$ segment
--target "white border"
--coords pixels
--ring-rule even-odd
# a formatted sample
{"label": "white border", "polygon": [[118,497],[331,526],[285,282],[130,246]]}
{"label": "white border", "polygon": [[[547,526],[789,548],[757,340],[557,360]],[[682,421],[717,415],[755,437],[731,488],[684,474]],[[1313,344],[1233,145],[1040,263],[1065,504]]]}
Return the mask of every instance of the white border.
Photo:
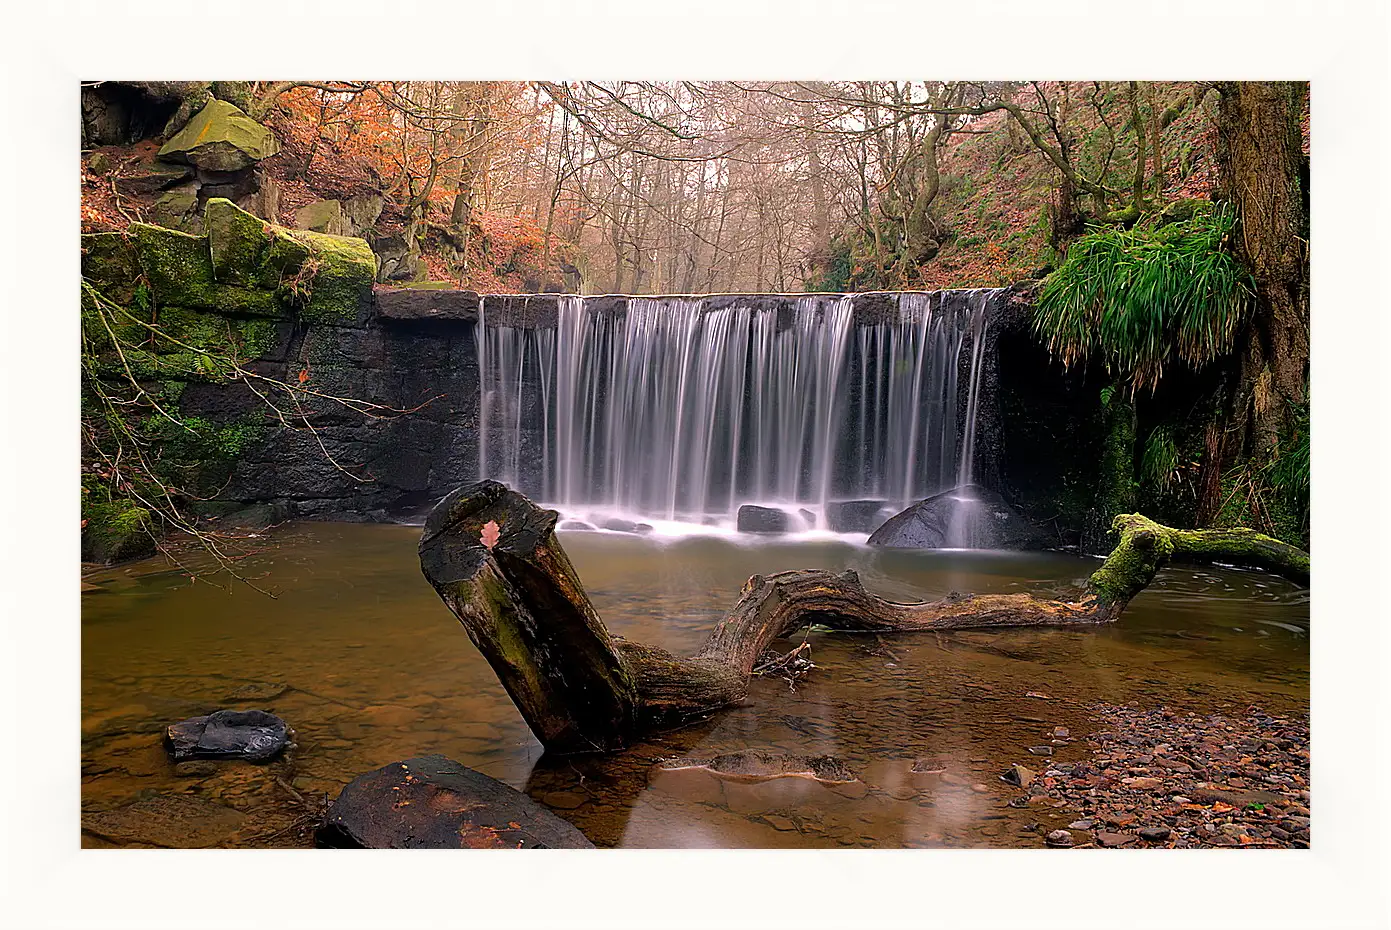
{"label": "white border", "polygon": [[[960,2],[947,6],[880,0],[792,3],[734,0],[453,4],[415,2],[127,3],[102,0],[9,11],[6,28],[4,249],[0,493],[5,508],[3,698],[6,712],[0,832],[6,855],[0,926],[35,928],[526,926],[570,928],[977,926],[1231,928],[1386,927],[1386,895],[1377,884],[1388,836],[1384,736],[1385,592],[1379,527],[1387,525],[1380,442],[1391,394],[1379,364],[1385,356],[1387,187],[1385,183],[1386,15],[1381,4],[1325,2]],[[442,78],[748,78],[867,77],[1306,78],[1313,81],[1315,556],[1313,631],[1314,850],[1306,852],[637,852],[510,854],[82,851],[78,850],[79,602],[77,579],[77,82],[80,78],[313,77]]]}

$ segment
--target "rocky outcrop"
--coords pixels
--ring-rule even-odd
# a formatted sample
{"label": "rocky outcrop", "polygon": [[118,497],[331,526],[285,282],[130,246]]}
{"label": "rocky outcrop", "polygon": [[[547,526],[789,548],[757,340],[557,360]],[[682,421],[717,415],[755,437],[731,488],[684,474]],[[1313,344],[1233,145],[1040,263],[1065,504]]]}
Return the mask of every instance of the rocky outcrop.
{"label": "rocky outcrop", "polygon": [[916,503],[888,520],[870,536],[868,543],[873,546],[901,548],[921,548],[1038,549],[1046,547],[1046,540],[1036,528],[1021,517],[998,493],[975,485],[966,485],[939,494]]}
{"label": "rocky outcrop", "polygon": [[440,755],[428,755],[394,763],[355,778],[331,805],[324,823],[315,833],[316,845],[329,848],[507,848],[594,848],[580,831],[521,792]]}
{"label": "rocky outcrop", "polygon": [[232,104],[222,100],[212,99],[178,132],[159,149],[159,157],[167,161],[186,162],[204,170],[218,172],[237,172],[279,152],[280,145],[273,133]]}

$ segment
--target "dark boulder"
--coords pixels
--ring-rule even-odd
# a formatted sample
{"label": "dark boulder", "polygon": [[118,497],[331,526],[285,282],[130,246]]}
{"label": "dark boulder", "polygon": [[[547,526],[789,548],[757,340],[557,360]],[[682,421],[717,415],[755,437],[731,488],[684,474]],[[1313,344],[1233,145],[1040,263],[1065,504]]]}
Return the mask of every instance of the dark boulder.
{"label": "dark boulder", "polygon": [[438,754],[398,761],[353,779],[330,806],[326,819],[316,832],[316,846],[330,848],[589,848],[593,846],[580,831],[521,792]]}
{"label": "dark boulder", "polygon": [[1025,520],[996,492],[974,485],[965,485],[920,501],[892,517],[870,536],[868,543],[874,546],[905,548],[1039,549],[1046,547],[1046,538],[1032,525]]}
{"label": "dark boulder", "polygon": [[639,534],[646,534],[653,531],[653,527],[649,524],[614,517],[605,519],[599,523],[600,528],[612,531]]}
{"label": "dark boulder", "polygon": [[831,501],[826,504],[826,518],[827,526],[832,532],[843,533],[871,533],[880,527],[891,514],[891,510],[887,502],[882,500],[853,500],[851,501]]}
{"label": "dark boulder", "polygon": [[414,288],[395,288],[377,287],[374,294],[378,317],[390,320],[478,320],[479,295],[471,291],[448,289]]}
{"label": "dark boulder", "polygon": [[281,718],[260,710],[237,711],[220,710],[208,715],[190,718],[166,727],[165,746],[175,762],[193,759],[237,760],[258,762],[272,759],[290,744],[289,728]]}
{"label": "dark boulder", "polygon": [[740,532],[767,534],[790,533],[801,528],[793,516],[789,512],[776,508],[770,508],[746,503],[738,509],[736,528]]}

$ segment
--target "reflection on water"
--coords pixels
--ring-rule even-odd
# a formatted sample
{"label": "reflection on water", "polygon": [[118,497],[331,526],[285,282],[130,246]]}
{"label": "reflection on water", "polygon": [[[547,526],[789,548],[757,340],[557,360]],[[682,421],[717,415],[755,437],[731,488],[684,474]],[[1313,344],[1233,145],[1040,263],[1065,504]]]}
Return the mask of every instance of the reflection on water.
{"label": "reflection on water", "polygon": [[[526,791],[604,846],[1038,846],[1055,812],[1006,806],[1018,793],[996,777],[1011,762],[1045,768],[1027,748],[1049,743],[1057,725],[1080,737],[1091,731],[1085,707],[1099,701],[1202,710],[1259,703],[1272,712],[1308,710],[1308,593],[1272,576],[1219,569],[1170,568],[1111,628],[1078,630],[1031,629],[889,636],[810,635],[817,670],[794,687],[779,679],[755,679],[748,703],[615,756],[546,758],[491,671],[421,575],[415,553],[418,527],[302,523],[279,532],[277,544],[242,568],[279,594],[274,601],[241,585],[228,592],[149,563],[87,578],[105,590],[83,598],[83,805],[86,812],[104,811],[102,835],[84,834],[85,845],[291,845],[304,842],[288,799],[333,795],[356,775],[410,755],[439,752]],[[840,541],[744,541],[702,536],[667,542],[622,534],[566,533],[561,537],[605,622],[616,633],[678,651],[694,650],[751,573],[800,568],[857,569],[871,591],[905,601],[959,592],[1059,591],[1087,576],[1096,562],[1060,554],[874,550]],[[264,768],[235,762],[174,769],[158,744],[162,725],[221,706],[265,708],[284,717],[298,733],[289,758]],[[845,786],[792,777],[752,783],[719,778],[699,769],[658,770],[657,762],[676,755],[709,756],[743,749],[842,759],[862,780]],[[196,803],[232,818],[184,817],[226,828],[192,834],[159,804],[198,813]],[[1087,757],[1085,740],[1055,743],[1053,762]]]}

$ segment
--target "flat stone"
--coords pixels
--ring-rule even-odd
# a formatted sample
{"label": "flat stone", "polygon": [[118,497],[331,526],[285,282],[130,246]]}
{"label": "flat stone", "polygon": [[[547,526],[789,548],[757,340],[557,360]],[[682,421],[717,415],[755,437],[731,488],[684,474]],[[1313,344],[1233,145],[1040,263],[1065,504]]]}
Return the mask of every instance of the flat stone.
{"label": "flat stone", "polygon": [[1056,848],[1066,848],[1074,845],[1074,840],[1070,832],[1061,829],[1052,831],[1046,835],[1045,841],[1048,846]]}
{"label": "flat stone", "polygon": [[838,759],[828,756],[812,757],[761,752],[756,750],[742,750],[718,755],[707,759],[683,757],[662,762],[659,767],[667,771],[699,769],[728,780],[754,782],[785,777],[800,777],[833,784],[857,782],[858,778]]}
{"label": "flat stone", "polygon": [[1171,834],[1171,830],[1167,827],[1143,827],[1138,830],[1138,834],[1141,839],[1151,842],[1161,842],[1167,840]]}
{"label": "flat stone", "polygon": [[592,843],[576,828],[519,791],[440,755],[428,755],[390,764],[355,778],[330,806],[324,822],[315,832],[317,846],[333,848],[592,848]]}
{"label": "flat stone", "polygon": [[450,321],[477,321],[479,313],[479,296],[476,292],[465,290],[417,288],[395,288],[378,286],[373,293],[377,316],[387,320],[418,321],[427,320]]}
{"label": "flat stone", "polygon": [[1069,829],[1082,830],[1090,830],[1093,825],[1093,821],[1089,819],[1083,819],[1072,822],[1068,826]]}
{"label": "flat stone", "polygon": [[165,748],[176,762],[192,759],[240,759],[248,761],[265,761],[274,757],[287,747],[290,741],[287,724],[277,716],[258,710],[238,711],[220,710],[206,716],[193,717],[167,727],[165,737]]}
{"label": "flat stone", "polygon": [[1117,847],[1129,845],[1134,843],[1138,840],[1135,835],[1109,832],[1100,832],[1096,834],[1096,840],[1098,844],[1104,847]]}
{"label": "flat stone", "polygon": [[1036,776],[1034,772],[1023,765],[1014,764],[1000,776],[1001,780],[1021,788],[1027,788],[1034,780]]}
{"label": "flat stone", "polygon": [[1039,756],[1049,756],[1053,755],[1053,748],[1050,746],[1041,745],[1029,747],[1028,750],[1031,754]]}
{"label": "flat stone", "polygon": [[1132,788],[1139,790],[1151,790],[1161,787],[1163,783],[1163,779],[1152,777],[1136,777],[1123,782]]}

